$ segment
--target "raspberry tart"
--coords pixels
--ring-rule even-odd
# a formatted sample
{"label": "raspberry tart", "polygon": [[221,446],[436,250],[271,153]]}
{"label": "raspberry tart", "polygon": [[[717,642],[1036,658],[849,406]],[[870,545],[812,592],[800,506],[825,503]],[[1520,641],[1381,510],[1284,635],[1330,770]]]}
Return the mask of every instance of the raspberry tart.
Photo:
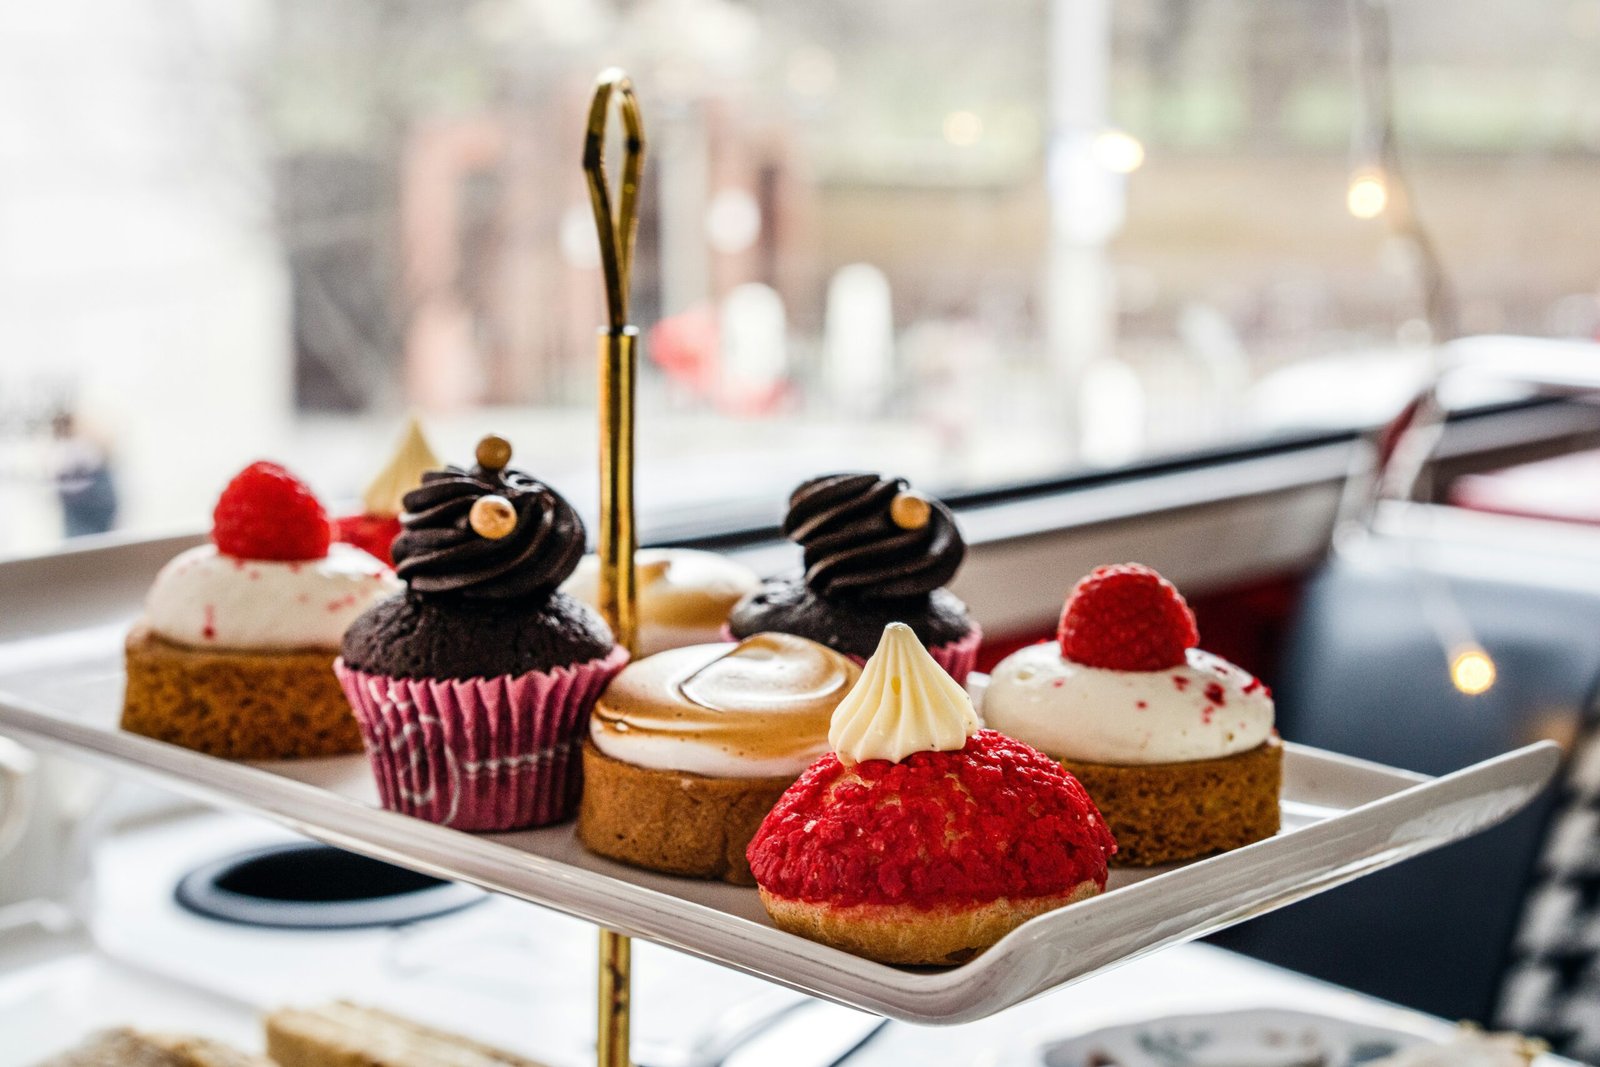
{"label": "raspberry tart", "polygon": [[1017,740],[981,728],[965,691],[930,656],[907,625],[888,625],[856,686],[834,712],[828,737],[833,751],[813,764],[780,799],[753,838],[747,854],[765,908],[780,928],[880,962],[907,965],[952,965],[972,957],[1030,918],[1102,892],[1116,843],[1083,787],[1055,761]]}
{"label": "raspberry tart", "polygon": [[267,759],[334,755],[361,751],[361,737],[331,668],[347,625],[370,605],[395,592],[400,585],[388,567],[359,548],[330,542],[330,524],[324,509],[304,483],[277,464],[258,461],[232,479],[215,506],[212,542],[181,553],[161,570],[147,595],[143,614],[126,639],[126,685],[121,728],[229,759]]}
{"label": "raspberry tart", "polygon": [[420,485],[424,473],[444,467],[423,434],[419,421],[413,415],[408,420],[393,454],[388,462],[367,487],[362,497],[363,510],[359,513],[340,517],[334,520],[336,540],[357,546],[392,567],[392,544],[401,532],[400,514],[403,509],[403,496]]}
{"label": "raspberry tart", "polygon": [[737,603],[728,617],[729,635],[738,639],[762,632],[786,632],[814,640],[862,662],[873,652],[888,622],[907,624],[938,663],[960,683],[972,671],[983,634],[960,599],[944,588],[963,562],[966,546],[951,511],[943,504],[912,489],[905,479],[862,472],[823,475],[803,483],[792,493],[782,532],[803,548],[804,574],[771,579]]}
{"label": "raspberry tart", "polygon": [[1046,751],[1080,779],[1103,812],[1119,844],[1117,865],[1147,866],[1204,856],[1270,837],[1279,830],[1282,747],[1274,729],[1274,708],[1270,690],[1246,671],[1201,649],[1194,617],[1179,591],[1152,569],[1133,563],[1099,568],[1077,583],[1064,608],[1057,641],[1021,649],[996,666],[983,702],[987,725]]}

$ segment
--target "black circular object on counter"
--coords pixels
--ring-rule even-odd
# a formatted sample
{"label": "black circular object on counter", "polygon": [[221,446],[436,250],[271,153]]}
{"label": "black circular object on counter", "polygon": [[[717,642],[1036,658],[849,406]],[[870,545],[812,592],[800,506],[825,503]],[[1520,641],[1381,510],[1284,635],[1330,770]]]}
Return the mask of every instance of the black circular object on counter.
{"label": "black circular object on counter", "polygon": [[255,849],[216,860],[183,876],[174,893],[179,906],[207,918],[260,927],[312,930],[333,930],[405,924],[453,912],[486,899],[483,890],[439,879],[329,846],[310,843],[292,843]]}

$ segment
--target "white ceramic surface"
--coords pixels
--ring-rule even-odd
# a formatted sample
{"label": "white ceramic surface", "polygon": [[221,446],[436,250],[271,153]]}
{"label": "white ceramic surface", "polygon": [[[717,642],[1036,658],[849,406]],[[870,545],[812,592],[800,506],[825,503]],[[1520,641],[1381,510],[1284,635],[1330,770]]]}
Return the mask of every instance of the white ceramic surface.
{"label": "white ceramic surface", "polygon": [[1552,777],[1559,758],[1557,746],[1543,742],[1436,780],[1291,744],[1285,760],[1284,830],[1272,839],[1201,861],[1146,871],[1114,871],[1106,894],[1032,920],[965,966],[940,970],[903,969],[873,963],[772,928],[753,890],[641,872],[592,856],[577,844],[570,825],[510,834],[471,835],[381,810],[363,757],[253,765],[230,763],[114,729],[121,693],[120,631],[104,628],[0,647],[0,733],[144,775],[215,804],[258,812],[317,839],[429,873],[477,884],[864,1010],[915,1023],[958,1023],[981,1018],[1134,957],[1215,931],[1484,829],[1517,811]]}

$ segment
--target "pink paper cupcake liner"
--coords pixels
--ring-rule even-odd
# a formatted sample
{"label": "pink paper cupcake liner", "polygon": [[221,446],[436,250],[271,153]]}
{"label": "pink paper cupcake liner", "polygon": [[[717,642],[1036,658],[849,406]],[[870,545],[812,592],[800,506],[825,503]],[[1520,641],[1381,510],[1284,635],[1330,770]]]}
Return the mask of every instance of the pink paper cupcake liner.
{"label": "pink paper cupcake liner", "polygon": [[589,712],[604,686],[629,660],[620,646],[603,658],[551,671],[468,679],[398,678],[351,669],[340,658],[333,666],[361,729],[383,807],[465,831],[506,831],[550,824],[572,815],[581,787],[581,743],[588,733]]}
{"label": "pink paper cupcake liner", "polygon": [[[928,652],[943,669],[957,682],[964,685],[968,674],[974,669],[983,637],[981,626],[974,622],[969,633],[957,640],[928,648]],[[721,637],[726,641],[737,641],[728,624],[724,623]],[[865,664],[865,657],[850,655],[846,656],[860,666]]]}
{"label": "pink paper cupcake liner", "polygon": [[958,640],[933,647],[928,650],[932,656],[956,682],[964,685],[968,675],[975,668],[983,637],[982,629],[975,621],[968,634]]}

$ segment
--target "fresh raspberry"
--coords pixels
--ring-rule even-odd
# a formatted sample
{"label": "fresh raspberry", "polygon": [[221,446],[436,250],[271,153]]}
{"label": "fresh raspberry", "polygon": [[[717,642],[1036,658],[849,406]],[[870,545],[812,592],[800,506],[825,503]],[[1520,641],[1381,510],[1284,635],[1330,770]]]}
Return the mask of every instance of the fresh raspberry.
{"label": "fresh raspberry", "polygon": [[241,559],[284,561],[314,560],[327,555],[332,531],[326,512],[308,487],[280,465],[259,461],[242,470],[224,489],[213,512],[213,541],[221,553]]}
{"label": "fresh raspberry", "polygon": [[1137,563],[1100,567],[1081,580],[1070,594],[1059,623],[1058,638],[1065,658],[1087,666],[1126,671],[1158,671],[1185,664],[1186,650],[1199,644],[1195,617],[1178,590],[1154,570]]}
{"label": "fresh raspberry", "polygon": [[335,540],[353,545],[365,551],[391,567],[393,563],[391,551],[394,540],[400,533],[402,528],[399,517],[367,514],[357,514],[333,519]]}

